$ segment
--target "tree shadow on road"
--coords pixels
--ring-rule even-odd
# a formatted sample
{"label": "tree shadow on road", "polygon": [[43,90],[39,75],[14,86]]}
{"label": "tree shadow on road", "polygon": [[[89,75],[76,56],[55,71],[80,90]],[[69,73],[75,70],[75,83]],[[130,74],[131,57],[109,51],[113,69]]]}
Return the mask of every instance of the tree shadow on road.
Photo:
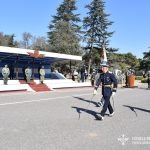
{"label": "tree shadow on road", "polygon": [[84,112],[91,115],[95,117],[95,120],[101,120],[100,116],[96,115],[99,114],[100,114],[100,113],[87,109],[78,107],[72,106],[73,109],[76,109],[77,113],[78,111],[79,117],[78,119],[80,119],[80,115],[83,111]]}
{"label": "tree shadow on road", "polygon": [[136,115],[137,117],[137,114],[135,110],[138,110],[143,111],[149,113],[150,113],[150,110],[145,109],[137,107],[135,107],[127,105],[122,105],[125,107],[131,108],[129,109],[134,112]]}
{"label": "tree shadow on road", "polygon": [[83,101],[94,104],[96,108],[97,107],[100,107],[97,102],[93,101],[94,96],[92,96],[90,100],[87,100],[83,98],[79,97],[72,96],[74,97],[72,98],[75,98],[79,100]]}

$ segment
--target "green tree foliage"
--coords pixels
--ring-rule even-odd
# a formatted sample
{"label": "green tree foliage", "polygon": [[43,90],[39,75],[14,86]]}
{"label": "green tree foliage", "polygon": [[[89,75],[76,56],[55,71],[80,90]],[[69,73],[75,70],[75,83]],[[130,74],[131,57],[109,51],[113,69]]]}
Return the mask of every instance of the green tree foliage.
{"label": "green tree foliage", "polygon": [[0,46],[4,46],[13,47],[17,47],[18,46],[18,42],[14,40],[15,35],[14,34],[10,35],[6,35],[1,32],[0,35]]}
{"label": "green tree foliage", "polygon": [[149,60],[150,60],[150,49],[149,52],[144,52],[143,55],[144,53],[144,57],[142,58]]}
{"label": "green tree foliage", "polygon": [[109,57],[108,57],[110,65],[115,69],[116,67],[116,69],[120,69],[124,72],[125,72],[130,68],[135,69],[133,70],[137,70],[139,67],[140,63],[139,59],[135,58],[137,57],[135,56],[131,53],[122,54],[114,53],[110,52],[109,55]]}
{"label": "green tree foliage", "polygon": [[146,70],[144,71],[149,71],[150,69],[150,50],[147,52],[142,53],[144,54],[143,60],[142,60],[140,65],[141,69]]}
{"label": "green tree foliage", "polygon": [[85,41],[87,44],[87,48],[88,46],[89,50],[88,52],[90,57],[89,58],[89,63],[88,74],[90,70],[91,62],[93,65],[93,59],[92,55],[94,47],[95,47],[101,51],[103,46],[105,47],[107,46],[109,42],[108,38],[112,36],[113,32],[109,32],[108,29],[109,26],[112,25],[113,22],[109,21],[108,18],[110,15],[105,13],[105,2],[102,0],[94,0],[88,5],[86,5],[86,7],[89,11],[87,13],[87,18],[86,16],[83,20],[83,26],[85,31],[84,38],[85,36]]}
{"label": "green tree foliage", "polygon": [[132,68],[137,66],[138,64],[138,59],[136,58],[137,57],[132,54],[132,53],[128,53],[124,55],[125,59],[124,60],[126,64],[130,65],[131,68],[132,66]]}
{"label": "green tree foliage", "polygon": [[51,51],[59,53],[62,53],[79,55],[81,54],[80,39],[80,35],[79,37],[80,31],[80,27],[76,24],[79,22],[80,22],[79,14],[74,14],[74,11],[77,10],[77,7],[75,6],[76,2],[76,0],[64,0],[62,4],[58,7],[57,11],[57,15],[53,17],[52,23],[50,23],[48,27],[50,31],[48,33],[48,41],[51,47]]}
{"label": "green tree foliage", "polygon": [[102,1],[104,0],[94,0],[88,5],[86,5],[86,8],[90,11],[87,14],[88,16],[84,18],[83,22],[83,26],[86,31],[85,32],[85,37],[88,45],[92,47],[92,46],[96,46],[102,48],[102,47],[107,45],[109,41],[108,38],[112,36],[113,32],[109,32],[108,29],[109,26],[112,25],[113,22],[107,19],[110,15],[105,13],[105,2]]}

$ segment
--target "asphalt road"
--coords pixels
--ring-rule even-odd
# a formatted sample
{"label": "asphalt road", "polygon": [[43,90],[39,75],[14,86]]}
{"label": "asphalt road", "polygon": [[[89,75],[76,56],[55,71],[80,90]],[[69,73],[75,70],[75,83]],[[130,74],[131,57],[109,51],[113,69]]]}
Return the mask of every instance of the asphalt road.
{"label": "asphalt road", "polygon": [[115,104],[115,114],[112,118],[107,115],[102,122],[96,119],[101,109],[97,104],[101,97],[100,88],[97,96],[92,99],[93,88],[87,88],[65,89],[57,90],[52,92],[38,93],[27,92],[21,93],[0,93],[0,150],[123,150],[150,150],[150,90],[146,90],[144,86],[139,88],[119,88],[114,98]]}

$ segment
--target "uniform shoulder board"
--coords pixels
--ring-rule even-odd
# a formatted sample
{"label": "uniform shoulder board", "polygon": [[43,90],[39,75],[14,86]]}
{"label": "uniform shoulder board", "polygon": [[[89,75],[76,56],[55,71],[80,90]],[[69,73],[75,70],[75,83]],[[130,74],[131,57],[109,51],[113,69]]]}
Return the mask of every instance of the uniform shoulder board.
{"label": "uniform shoulder board", "polygon": [[111,74],[113,74],[113,72],[109,71],[107,71]]}

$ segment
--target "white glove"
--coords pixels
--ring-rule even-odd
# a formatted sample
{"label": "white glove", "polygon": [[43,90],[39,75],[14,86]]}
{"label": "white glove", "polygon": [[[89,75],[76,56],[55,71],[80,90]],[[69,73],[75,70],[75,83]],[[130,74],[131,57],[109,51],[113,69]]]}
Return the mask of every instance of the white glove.
{"label": "white glove", "polygon": [[117,92],[112,92],[112,96],[114,96],[116,93]]}
{"label": "white glove", "polygon": [[93,95],[97,95],[98,94],[97,90],[94,90],[93,93]]}

